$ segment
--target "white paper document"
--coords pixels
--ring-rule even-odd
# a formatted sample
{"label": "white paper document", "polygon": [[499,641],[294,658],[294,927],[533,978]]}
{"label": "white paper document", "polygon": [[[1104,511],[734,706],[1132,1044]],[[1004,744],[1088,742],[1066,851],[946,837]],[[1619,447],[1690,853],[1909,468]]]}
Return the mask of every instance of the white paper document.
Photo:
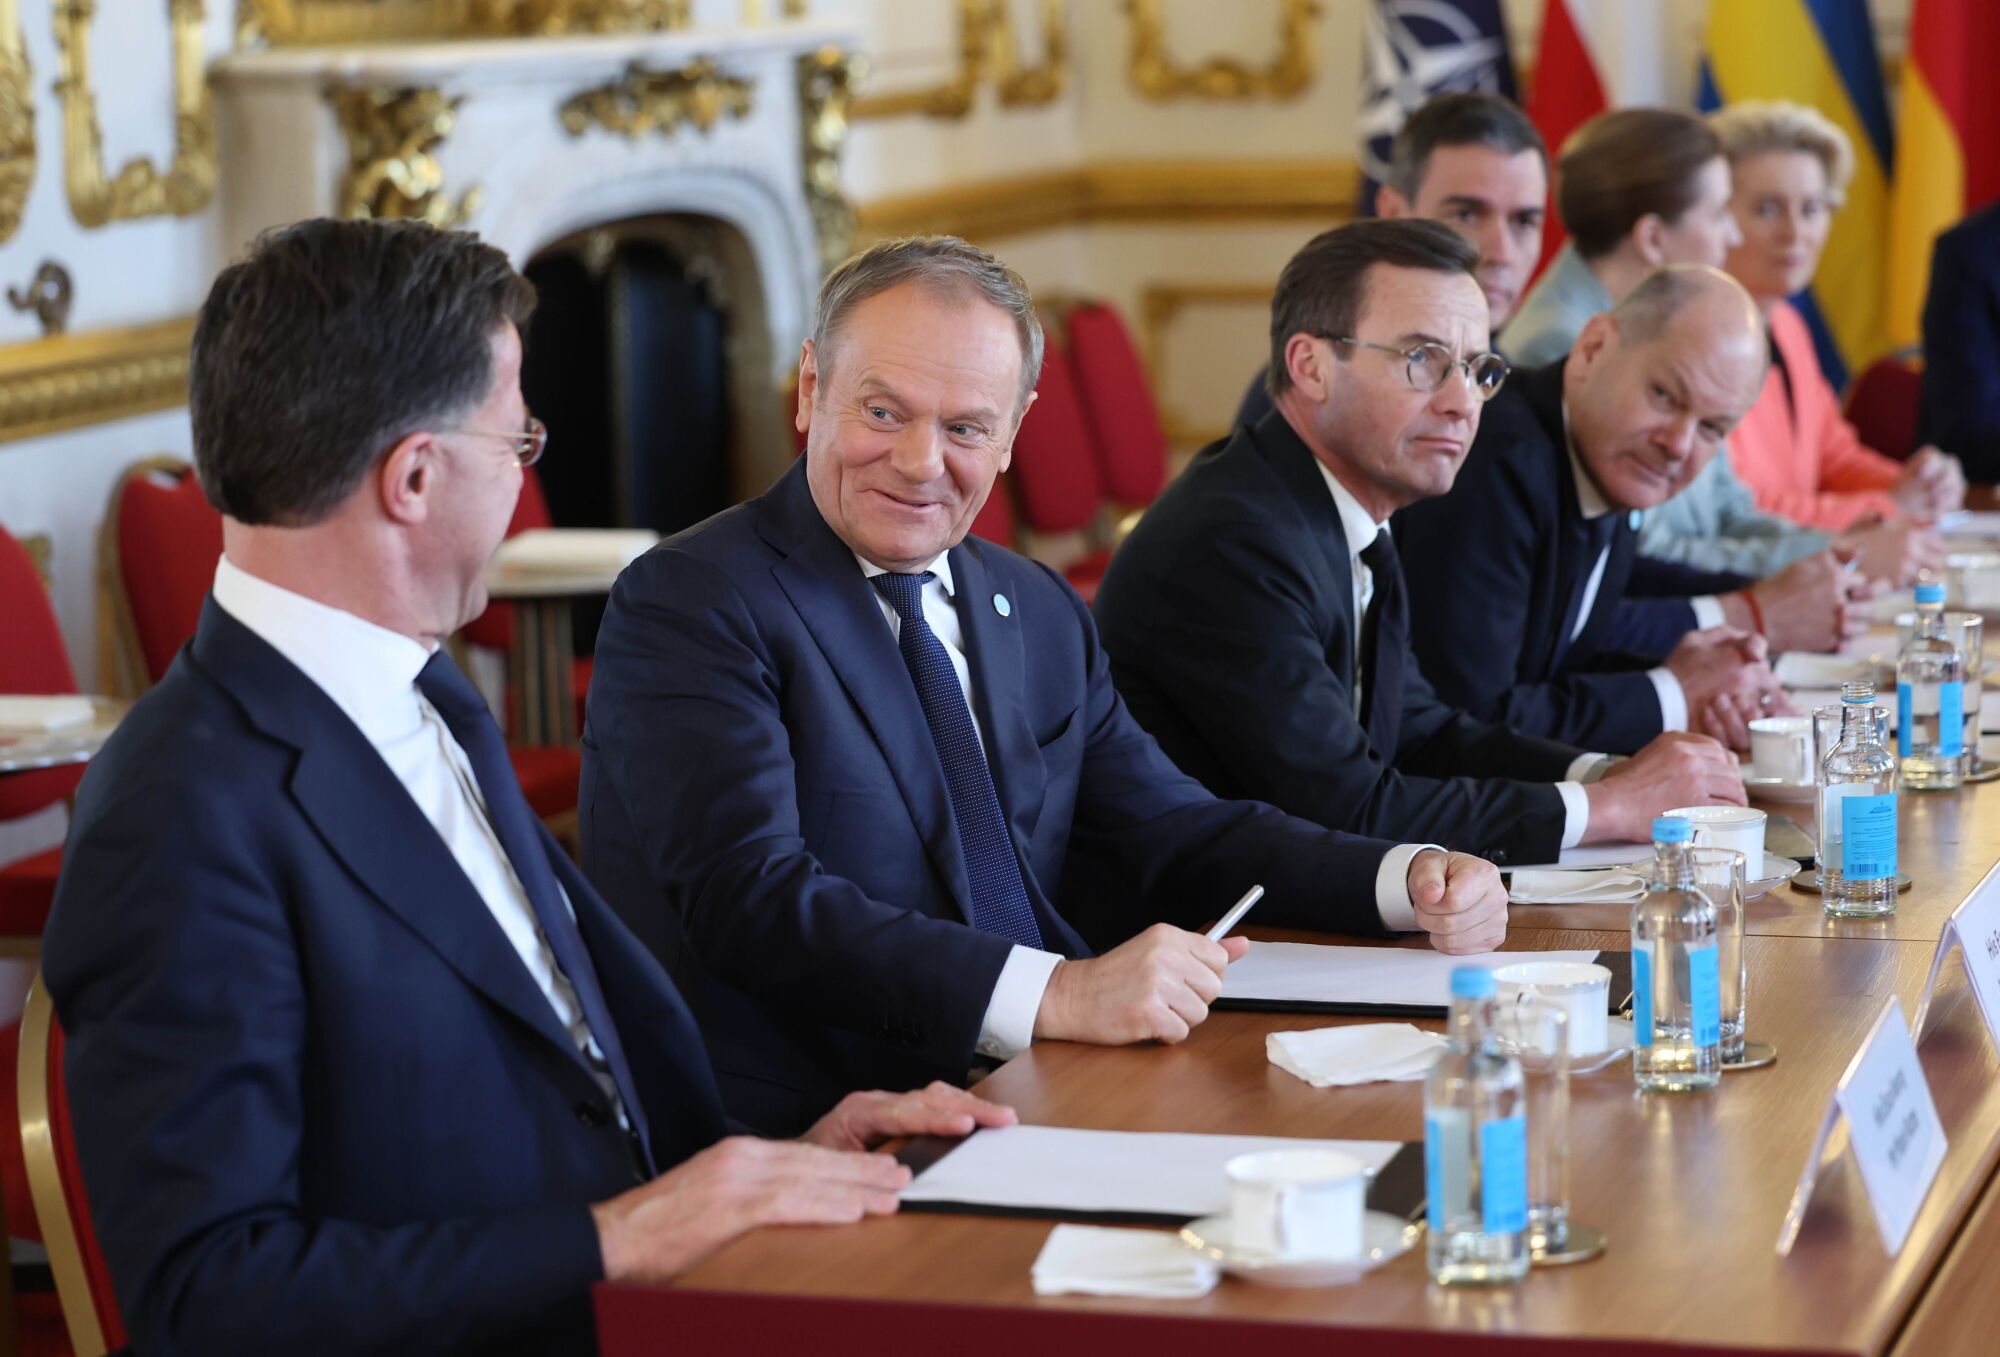
{"label": "white paper document", "polygon": [[1958,510],[1940,516],[1936,524],[1938,531],[1948,536],[1987,539],[2000,539],[2000,512],[1963,510]]}
{"label": "white paper document", "polygon": [[1886,665],[1877,655],[1838,655],[1790,651],[1779,656],[1773,671],[1779,682],[1788,689],[1837,689],[1843,683],[1863,680],[1876,682],[1879,686],[1886,680],[1893,682],[1893,658]]}
{"label": "white paper document", "polygon": [[1230,965],[1224,974],[1221,999],[1380,1005],[1449,1007],[1450,973],[1459,966],[1499,967],[1521,961],[1593,962],[1598,951],[1538,951],[1496,952],[1474,957],[1453,957],[1431,950],[1268,942],[1254,942],[1244,958]]}
{"label": "white paper document", "polygon": [[978,1131],[917,1177],[900,1195],[903,1203],[944,1202],[1017,1210],[1144,1213],[1192,1219],[1228,1210],[1229,1188],[1222,1166],[1236,1155],[1260,1150],[1309,1148],[1341,1150],[1378,1171],[1401,1147],[1399,1142],[1323,1140],[1283,1137],[1124,1132],[1031,1126]]}
{"label": "white paper document", "polygon": [[1654,857],[1654,847],[1649,843],[1621,842],[1579,846],[1561,850],[1558,860],[1551,863],[1526,864],[1502,869],[1504,874],[1527,871],[1562,870],[1579,870],[1640,864],[1650,865]]}

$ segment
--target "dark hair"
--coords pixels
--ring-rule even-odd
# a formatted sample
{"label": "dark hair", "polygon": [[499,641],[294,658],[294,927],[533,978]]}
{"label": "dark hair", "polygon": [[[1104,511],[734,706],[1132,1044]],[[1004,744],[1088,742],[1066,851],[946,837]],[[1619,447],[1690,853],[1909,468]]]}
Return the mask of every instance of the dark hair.
{"label": "dark hair", "polygon": [[1719,137],[1701,118],[1684,111],[1662,108],[1628,108],[1601,114],[1582,125],[1563,146],[1558,163],[1556,200],[1559,216],[1580,253],[1589,260],[1614,250],[1642,218],[1651,214],[1672,223],[1696,202],[1700,171],[1724,154]]}
{"label": "dark hair", "polygon": [[1411,113],[1393,139],[1384,183],[1413,203],[1426,173],[1430,156],[1437,148],[1467,145],[1487,146],[1512,156],[1532,150],[1541,158],[1546,172],[1548,159],[1546,145],[1539,131],[1515,103],[1499,95],[1477,91],[1438,94]]}
{"label": "dark hair", "polygon": [[1426,219],[1360,220],[1322,232],[1300,249],[1283,268],[1272,303],[1271,356],[1265,385],[1273,398],[1292,385],[1284,355],[1293,334],[1351,337],[1366,303],[1368,271],[1376,264],[1474,276],[1479,255],[1475,246],[1445,225]]}
{"label": "dark hair", "polygon": [[196,469],[205,493],[216,509],[244,523],[304,526],[322,519],[349,496],[388,446],[432,421],[453,417],[484,400],[493,382],[492,336],[506,322],[521,329],[534,308],[534,290],[501,252],[469,233],[443,231],[421,222],[314,219],[266,232],[216,279],[200,311],[191,347],[190,402]]}

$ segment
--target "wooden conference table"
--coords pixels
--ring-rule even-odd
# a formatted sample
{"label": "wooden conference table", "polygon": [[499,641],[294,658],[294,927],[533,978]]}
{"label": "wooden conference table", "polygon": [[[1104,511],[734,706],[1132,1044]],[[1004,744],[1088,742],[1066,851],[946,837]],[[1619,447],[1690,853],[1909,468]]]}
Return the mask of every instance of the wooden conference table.
{"label": "wooden conference table", "polygon": [[[2000,1187],[2000,1069],[1956,960],[1947,967],[1920,1052],[1950,1145],[1942,1170],[1899,1257],[1884,1254],[1852,1159],[1842,1154],[1823,1174],[1792,1255],[1775,1254],[1780,1225],[1830,1092],[1890,993],[1913,1015],[1943,920],[2000,855],[2000,783],[1902,798],[1903,853],[1916,883],[1891,919],[1865,923],[1826,921],[1817,896],[1782,886],[1748,910],[1749,1036],[1780,1048],[1774,1067],[1729,1075],[1717,1095],[1637,1095],[1626,1061],[1572,1083],[1572,1215],[1607,1232],[1610,1248],[1592,1263],[1536,1272],[1517,1289],[1443,1289],[1429,1284],[1420,1247],[1347,1287],[1281,1291],[1228,1278],[1201,1300],[1036,1298],[1029,1269],[1051,1227],[1048,1222],[912,1212],[847,1228],[763,1230],[728,1247],[671,1288],[599,1287],[601,1350],[612,1357],[655,1352],[925,1351],[1020,1353],[1027,1342],[1055,1353],[1107,1345],[1154,1354],[1225,1352],[1250,1340],[1277,1352],[1421,1354],[1496,1351],[1657,1352],[1688,1344],[1706,1351],[1890,1354],[1981,1352],[2000,1346]],[[1179,1047],[1110,1048],[1040,1044],[984,1080],[980,1092],[1017,1108],[1024,1122],[1092,1128],[1415,1140],[1422,1136],[1420,1083],[1315,1090],[1267,1063],[1265,1034],[1343,1020],[1219,1011]],[[1507,949],[1626,948],[1630,944],[1622,906],[1516,907]],[[1809,807],[1766,806],[1809,823]]]}

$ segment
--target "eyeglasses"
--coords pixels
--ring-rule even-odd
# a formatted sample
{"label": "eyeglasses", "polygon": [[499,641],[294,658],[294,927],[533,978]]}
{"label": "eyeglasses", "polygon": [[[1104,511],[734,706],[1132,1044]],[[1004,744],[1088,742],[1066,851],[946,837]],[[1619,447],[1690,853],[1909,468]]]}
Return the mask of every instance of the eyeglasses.
{"label": "eyeglasses", "polygon": [[1474,391],[1483,402],[1499,392],[1511,370],[1507,360],[1489,351],[1457,360],[1443,344],[1423,343],[1406,350],[1347,337],[1322,335],[1329,342],[1377,351],[1405,359],[1407,380],[1414,389],[1428,393],[1440,388],[1454,368],[1462,369]]}
{"label": "eyeglasses", "polygon": [[540,419],[530,416],[528,429],[524,432],[502,432],[467,429],[448,430],[442,431],[467,436],[503,439],[510,443],[512,456],[519,466],[525,468],[537,462],[544,452],[548,439],[548,429]]}

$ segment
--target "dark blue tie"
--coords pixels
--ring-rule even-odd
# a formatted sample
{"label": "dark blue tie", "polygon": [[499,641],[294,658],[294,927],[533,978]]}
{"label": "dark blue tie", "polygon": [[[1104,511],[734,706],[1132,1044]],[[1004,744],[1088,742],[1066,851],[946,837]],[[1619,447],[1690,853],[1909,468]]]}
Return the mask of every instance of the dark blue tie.
{"label": "dark blue tie", "polygon": [[[1610,512],[1587,522],[1585,528],[1587,546],[1581,572],[1574,583],[1553,653],[1552,670],[1559,670],[1572,644],[1573,637],[1580,634],[1580,628],[1586,621],[1581,612],[1584,592],[1599,560],[1610,549],[1620,515]],[[1603,597],[1601,583],[1598,599],[1593,600],[1593,609]]]}
{"label": "dark blue tie", "polygon": [[1360,666],[1365,682],[1362,720],[1371,745],[1385,763],[1394,761],[1397,749],[1403,693],[1403,659],[1408,640],[1408,609],[1398,557],[1386,527],[1359,555],[1372,577],[1371,599],[1361,629]]}
{"label": "dark blue tie", "polygon": [[483,698],[443,650],[434,653],[419,675],[418,686],[439,713],[470,763],[485,803],[488,819],[526,894],[559,970],[569,981],[598,1050],[602,1053],[648,1173],[656,1174],[644,1114],[620,1040],[576,921],[563,897],[533,813],[522,792],[500,733]]}
{"label": "dark blue tie", "polygon": [[924,618],[921,604],[922,588],[936,576],[925,571],[919,574],[890,573],[873,576],[872,583],[900,617],[898,645],[913,682],[943,767],[959,839],[968,872],[973,907],[969,923],[1029,948],[1042,948],[1042,940],[972,716],[947,650]]}

